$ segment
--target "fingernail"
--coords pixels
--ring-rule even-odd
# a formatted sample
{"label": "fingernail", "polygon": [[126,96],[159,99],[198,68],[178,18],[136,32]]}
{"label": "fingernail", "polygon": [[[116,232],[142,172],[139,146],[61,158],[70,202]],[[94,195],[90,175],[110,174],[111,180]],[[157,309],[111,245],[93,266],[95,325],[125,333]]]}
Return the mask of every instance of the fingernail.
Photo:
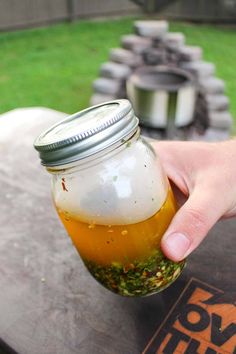
{"label": "fingernail", "polygon": [[179,233],[174,233],[167,236],[163,239],[165,247],[165,248],[168,252],[172,259],[173,258],[177,260],[182,260],[187,252],[190,246],[191,242],[189,238],[183,234]]}

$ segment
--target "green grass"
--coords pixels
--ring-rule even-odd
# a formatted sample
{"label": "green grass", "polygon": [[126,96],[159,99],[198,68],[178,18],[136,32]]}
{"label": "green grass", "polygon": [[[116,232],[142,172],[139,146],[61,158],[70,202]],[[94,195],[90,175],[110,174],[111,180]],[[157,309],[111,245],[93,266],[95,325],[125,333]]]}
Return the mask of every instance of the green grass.
{"label": "green grass", "polygon": [[[92,92],[91,86],[94,79],[98,77],[99,68],[102,62],[107,61],[110,48],[120,46],[120,37],[124,34],[132,33],[133,18],[124,18],[119,20],[97,21],[82,21],[71,24],[66,23],[45,28],[7,33],[0,33],[1,58],[0,63],[0,113],[19,107],[34,106],[44,106],[70,113],[77,111],[87,106]],[[225,80],[227,85],[227,93],[231,100],[231,111],[236,118],[236,72],[235,68],[236,58],[236,31],[232,29],[220,28],[180,23],[172,23],[171,30],[184,32],[189,44],[201,46],[204,50],[204,59],[215,63],[217,68],[217,75]]]}

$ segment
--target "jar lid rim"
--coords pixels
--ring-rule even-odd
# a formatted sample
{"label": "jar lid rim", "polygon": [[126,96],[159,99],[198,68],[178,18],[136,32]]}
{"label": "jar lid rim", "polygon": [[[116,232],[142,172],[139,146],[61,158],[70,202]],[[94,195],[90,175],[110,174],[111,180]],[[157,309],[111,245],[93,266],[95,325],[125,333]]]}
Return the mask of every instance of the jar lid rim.
{"label": "jar lid rim", "polygon": [[39,135],[34,142],[34,147],[39,153],[43,165],[49,166],[53,166],[65,164],[90,156],[117,142],[117,140],[121,139],[130,134],[133,134],[138,125],[138,121],[135,116],[130,102],[124,99],[107,102],[90,107],[67,117],[50,127]]}

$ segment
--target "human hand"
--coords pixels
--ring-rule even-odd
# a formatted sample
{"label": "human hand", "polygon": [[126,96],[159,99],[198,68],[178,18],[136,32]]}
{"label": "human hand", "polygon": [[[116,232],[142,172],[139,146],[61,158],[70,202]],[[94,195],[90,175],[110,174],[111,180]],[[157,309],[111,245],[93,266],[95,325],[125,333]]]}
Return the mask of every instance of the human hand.
{"label": "human hand", "polygon": [[159,142],[151,143],[157,153],[170,180],[174,185],[174,190],[177,202],[181,206],[165,233],[161,242],[161,247],[165,255],[173,261],[180,261],[191,253],[203,240],[206,236],[208,232],[219,219],[236,216],[236,140],[216,143],[194,142]]}

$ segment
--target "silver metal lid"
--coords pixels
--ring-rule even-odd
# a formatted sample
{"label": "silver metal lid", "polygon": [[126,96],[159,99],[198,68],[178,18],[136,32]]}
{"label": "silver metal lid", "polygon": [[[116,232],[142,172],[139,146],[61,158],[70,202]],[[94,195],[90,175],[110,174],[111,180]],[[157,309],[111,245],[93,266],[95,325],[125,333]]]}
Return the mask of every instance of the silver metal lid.
{"label": "silver metal lid", "polygon": [[123,99],[108,102],[94,106],[74,114],[54,125],[46,131],[40,134],[34,143],[34,147],[39,153],[43,165],[50,167],[64,165],[75,161],[80,160],[95,154],[119,142],[122,143],[124,138],[126,140],[136,132],[138,125],[138,120],[135,116],[130,101]]}

